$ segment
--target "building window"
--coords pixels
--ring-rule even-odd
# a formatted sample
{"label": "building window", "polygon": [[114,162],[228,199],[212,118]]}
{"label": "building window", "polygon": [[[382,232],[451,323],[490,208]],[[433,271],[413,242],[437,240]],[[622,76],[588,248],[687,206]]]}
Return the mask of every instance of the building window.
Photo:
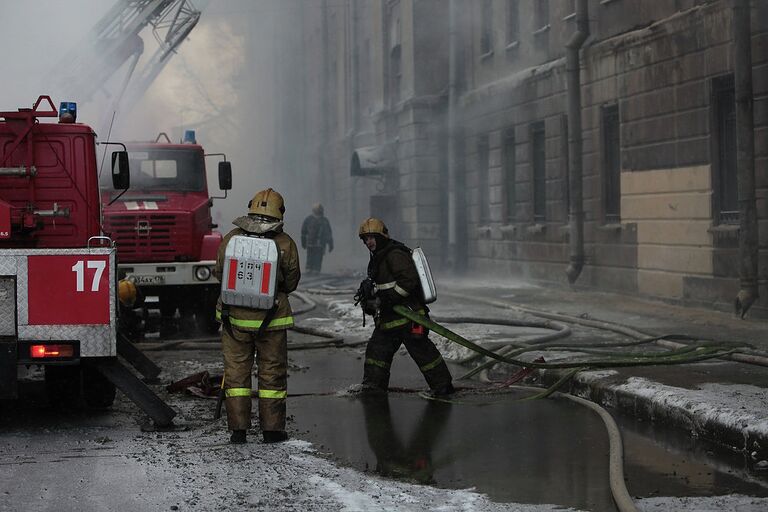
{"label": "building window", "polygon": [[534,19],[535,29],[538,30],[545,28],[549,26],[549,0],[534,0]]}
{"label": "building window", "polygon": [[563,204],[566,221],[569,217],[570,209],[570,163],[569,159],[570,155],[568,125],[568,118],[567,114],[562,114],[560,123],[561,135],[561,159],[563,183],[562,182],[563,192]]}
{"label": "building window", "polygon": [[481,223],[487,223],[490,219],[489,176],[489,148],[488,135],[479,137],[477,150],[478,182],[479,219]]}
{"label": "building window", "polygon": [[545,220],[546,216],[546,162],[545,139],[545,129],[544,122],[536,122],[531,127],[531,155],[533,179],[533,221],[537,222]]}
{"label": "building window", "polygon": [[401,47],[399,44],[392,48],[390,55],[390,105],[397,103],[400,99],[402,70],[401,61]]}
{"label": "building window", "polygon": [[715,124],[713,145],[716,150],[715,157],[717,170],[714,177],[714,181],[717,222],[727,224],[739,224],[739,214],[737,184],[736,130],[734,76],[730,74],[725,76],[713,79],[712,84]]}
{"label": "building window", "polygon": [[518,42],[519,36],[519,0],[507,0],[506,21],[506,43],[508,46]]}
{"label": "building window", "polygon": [[515,133],[514,128],[508,128],[503,133],[502,148],[503,170],[503,183],[504,195],[503,220],[509,223],[515,222],[516,204],[516,158]]}
{"label": "building window", "polygon": [[620,142],[620,128],[619,111],[617,105],[610,105],[602,108],[603,148],[603,193],[604,219],[606,223],[618,223],[620,219]]}
{"label": "building window", "polygon": [[386,83],[389,105],[392,106],[399,102],[401,93],[401,78],[402,74],[401,53],[401,37],[400,10],[399,1],[388,3],[387,10],[388,27],[387,36],[387,48],[389,48],[389,57],[387,67],[387,78]]}
{"label": "building window", "polygon": [[483,0],[481,16],[480,51],[482,55],[491,53],[493,49],[492,24],[492,0]]}

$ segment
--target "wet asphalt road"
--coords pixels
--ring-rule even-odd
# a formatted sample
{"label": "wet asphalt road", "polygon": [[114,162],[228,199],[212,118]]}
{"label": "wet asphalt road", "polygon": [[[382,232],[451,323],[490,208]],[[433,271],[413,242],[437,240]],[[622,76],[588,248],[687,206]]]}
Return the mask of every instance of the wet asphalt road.
{"label": "wet asphalt road", "polygon": [[[383,396],[365,397],[350,392],[361,378],[364,347],[290,351],[289,430],[292,438],[312,442],[318,454],[338,465],[400,481],[447,489],[474,489],[498,503],[545,503],[593,511],[615,510],[608,486],[608,443],[602,423],[595,414],[563,399],[518,402],[528,392],[520,389],[489,393],[480,383],[468,383],[449,404],[428,400],[419,395],[426,387],[414,363],[402,352],[395,358],[391,387],[399,389]],[[140,462],[153,455],[152,434],[141,432],[142,415],[121,396],[111,411],[63,410],[48,407],[39,380],[26,383],[22,400],[5,406],[0,417],[1,471],[17,482],[12,489],[5,485],[1,510],[24,510],[25,494],[55,504],[58,496],[73,496],[86,491],[91,497],[83,510],[132,509],[130,504],[163,502],[163,484],[170,478],[163,468],[153,470]],[[768,497],[768,476],[746,472],[740,455],[689,438],[684,434],[618,417],[624,438],[626,478],[630,494],[637,497],[670,496],[705,496],[732,493]],[[211,456],[227,449],[224,422],[210,422],[213,402],[186,395],[168,395],[158,386],[157,391],[181,412],[178,422],[182,431],[204,431]],[[221,372],[221,355],[214,344],[207,350],[169,350],[148,352],[164,369],[164,384],[204,369],[214,374]],[[290,333],[291,343],[317,342],[315,337]],[[322,304],[310,315],[316,320],[331,315]],[[173,450],[172,434],[156,434]],[[186,502],[194,511],[204,498]],[[322,321],[301,322],[322,326]],[[455,376],[463,369],[452,366]],[[186,465],[182,457],[176,468]]]}

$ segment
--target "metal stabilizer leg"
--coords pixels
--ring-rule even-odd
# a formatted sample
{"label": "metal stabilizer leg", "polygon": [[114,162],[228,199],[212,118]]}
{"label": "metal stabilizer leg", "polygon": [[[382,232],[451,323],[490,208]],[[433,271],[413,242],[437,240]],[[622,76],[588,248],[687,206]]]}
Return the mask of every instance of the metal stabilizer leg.
{"label": "metal stabilizer leg", "polygon": [[162,400],[143,382],[115,358],[109,358],[97,362],[96,366],[100,372],[151,418],[157,427],[166,427],[171,426],[176,412]]}
{"label": "metal stabilizer leg", "polygon": [[157,381],[158,376],[161,372],[161,368],[152,361],[128,339],[125,335],[118,333],[117,340],[117,353],[134,367],[137,371],[143,375],[146,382],[150,382]]}

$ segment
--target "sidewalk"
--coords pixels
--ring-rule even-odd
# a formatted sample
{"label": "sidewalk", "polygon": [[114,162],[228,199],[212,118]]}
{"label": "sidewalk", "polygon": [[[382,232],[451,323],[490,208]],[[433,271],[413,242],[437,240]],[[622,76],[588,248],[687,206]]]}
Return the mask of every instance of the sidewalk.
{"label": "sidewalk", "polygon": [[[561,390],[595,401],[618,413],[687,430],[691,435],[714,441],[745,453],[750,469],[768,470],[768,367],[722,360],[671,366],[640,367],[581,372],[571,381],[570,388]],[[745,342],[768,355],[768,321],[756,319],[742,319],[720,312],[674,306],[616,294],[535,286],[506,279],[497,281],[457,280],[451,281],[439,280],[440,288],[451,302],[483,304],[485,316],[499,316],[503,304],[544,312],[565,315],[577,322],[586,319],[608,322],[652,335],[683,334],[707,340]],[[573,331],[570,343],[592,335],[596,330],[568,322]],[[553,384],[562,373],[550,370],[540,373],[543,385]],[[502,365],[496,367],[496,372],[514,372],[515,368]],[[631,339],[616,333],[607,333],[614,341]],[[541,353],[531,353],[528,357],[535,357]]]}

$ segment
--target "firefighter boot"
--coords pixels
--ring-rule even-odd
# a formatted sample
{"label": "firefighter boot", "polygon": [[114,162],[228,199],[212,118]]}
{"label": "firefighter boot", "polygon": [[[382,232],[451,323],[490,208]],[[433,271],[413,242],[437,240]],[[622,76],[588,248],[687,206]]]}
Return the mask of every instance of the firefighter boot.
{"label": "firefighter boot", "polygon": [[285,431],[263,431],[263,443],[276,443],[285,441],[289,438]]}
{"label": "firefighter boot", "polygon": [[246,443],[246,430],[233,430],[230,439],[230,443],[235,444],[242,444]]}
{"label": "firefighter boot", "polygon": [[431,391],[431,395],[435,397],[446,397],[451,395],[455,393],[455,389],[451,382],[446,385],[432,390]]}

